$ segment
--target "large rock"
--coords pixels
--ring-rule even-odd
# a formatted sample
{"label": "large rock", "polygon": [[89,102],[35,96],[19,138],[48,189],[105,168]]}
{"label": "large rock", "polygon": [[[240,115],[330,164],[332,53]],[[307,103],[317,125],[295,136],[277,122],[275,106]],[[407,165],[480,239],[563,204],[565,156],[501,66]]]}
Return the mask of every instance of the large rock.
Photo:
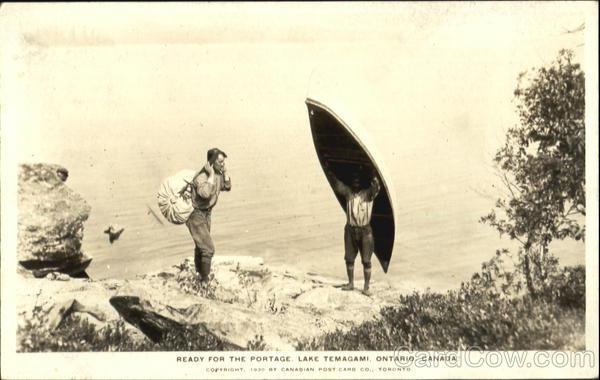
{"label": "large rock", "polygon": [[[257,336],[262,336],[267,349],[282,350],[293,350],[297,342],[339,329],[344,330],[377,316],[381,307],[395,304],[400,291],[378,282],[372,285],[373,297],[367,297],[358,291],[346,292],[337,287],[338,281],[322,277],[264,265],[261,258],[241,257],[225,257],[215,256],[213,263],[213,279],[208,287],[201,287],[191,258],[166,271],[141,276],[119,288],[116,295],[126,297],[137,296],[146,313],[154,313],[187,326],[201,325],[221,339],[239,347],[244,347]],[[135,302],[131,312],[139,312],[139,306]],[[119,312],[122,316],[127,304],[122,303]]]}
{"label": "large rock", "polygon": [[[119,313],[125,320],[139,329],[150,339],[154,342],[161,342],[170,335],[186,335],[194,337],[208,343],[209,347],[215,350],[240,351],[245,348],[234,344],[215,334],[208,329],[204,323],[200,323],[188,324],[180,322],[175,319],[164,316],[156,312],[152,309],[152,305],[136,296],[115,296],[110,298],[110,303]],[[172,309],[173,312],[177,313],[177,309]]]}
{"label": "large rock", "polygon": [[72,279],[62,282],[60,277],[48,276],[44,281],[21,278],[16,289],[20,296],[17,304],[18,322],[24,329],[27,321],[34,318],[33,310],[41,308],[43,315],[49,317],[44,321],[45,329],[53,330],[71,312],[85,318],[100,329],[121,319],[126,320],[130,332],[135,331],[144,339],[159,342],[168,334],[188,334],[216,341],[215,350],[244,349],[261,336],[267,350],[293,351],[297,343],[337,329],[345,330],[379,315],[379,308],[397,303],[399,293],[411,290],[392,288],[382,283],[373,282],[371,297],[364,296],[360,291],[346,292],[336,287],[338,281],[289,269],[266,266],[260,258],[216,256],[214,260],[214,277],[207,288],[201,287],[191,258],[184,260],[181,264],[157,273],[141,275],[134,279],[93,281],[88,279]]}
{"label": "large rock", "polygon": [[19,263],[25,268],[32,271],[36,277],[42,277],[51,272],[60,272],[75,276],[85,276],[85,269],[91,261],[81,251],[81,243],[83,236],[83,222],[87,220],[91,208],[81,196],[64,184],[68,176],[68,171],[63,167],[56,164],[21,164],[18,181],[18,234],[17,255]]}
{"label": "large rock", "polygon": [[[64,322],[71,313],[84,319],[99,331],[108,326],[114,326],[115,322],[121,319],[120,314],[110,305],[109,300],[125,282],[118,280],[95,281],[88,279],[74,278],[50,275],[42,279],[19,277],[15,285],[15,293],[19,295],[16,300],[17,322],[17,338],[20,345],[30,329],[51,332]],[[127,324],[128,335],[138,342],[147,339],[141,331],[133,325]]]}

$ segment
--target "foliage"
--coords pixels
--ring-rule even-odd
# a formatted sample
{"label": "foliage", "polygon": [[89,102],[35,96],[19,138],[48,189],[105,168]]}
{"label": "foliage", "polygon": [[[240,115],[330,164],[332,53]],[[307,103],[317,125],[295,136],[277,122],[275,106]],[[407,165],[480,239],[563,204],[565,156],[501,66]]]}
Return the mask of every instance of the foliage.
{"label": "foliage", "polygon": [[585,310],[586,295],[585,280],[585,266],[575,266],[573,267],[565,267],[559,274],[554,277],[548,292],[544,294],[545,298],[555,300],[562,306],[576,308]]}
{"label": "foliage", "polygon": [[268,312],[275,315],[280,314],[282,314],[286,313],[288,306],[286,303],[277,303],[276,293],[273,293],[272,296],[267,299],[267,303],[265,308],[267,312]]}
{"label": "foliage", "polygon": [[[506,250],[497,251],[495,257],[488,261],[483,263],[481,272],[474,274],[469,282],[461,284],[460,292],[468,299],[489,295],[493,295],[502,298],[510,298],[519,295],[523,286],[522,276],[516,276],[514,271],[506,270],[503,258],[510,257]],[[586,275],[584,266],[569,266],[558,269],[558,265],[554,265],[554,269],[542,285],[537,296],[549,303],[555,303],[561,306],[585,310],[585,281]]]}
{"label": "foliage", "polygon": [[[197,333],[192,327],[170,332],[158,343],[154,343],[129,326],[122,320],[107,324],[104,328],[98,329],[86,319],[73,314],[69,315],[55,330],[51,331],[32,321],[44,319],[40,314],[42,310],[36,310],[32,319],[25,321],[25,325],[19,327],[17,333],[19,345],[18,352],[51,352],[120,351],[124,352],[139,351],[219,351],[223,350],[222,343],[211,334],[202,335]],[[262,336],[248,342],[248,347],[254,350],[262,350],[266,347]]]}
{"label": "foliage", "polygon": [[208,283],[203,283],[198,273],[196,272],[194,263],[189,259],[186,258],[180,265],[174,265],[179,271],[177,274],[176,280],[181,289],[186,293],[199,296],[205,298],[214,300],[217,299],[216,290],[219,284],[216,278],[211,273]]}
{"label": "foliage", "polygon": [[533,296],[543,291],[544,284],[556,269],[557,261],[548,253],[548,246],[553,239],[572,238],[579,241],[585,238],[585,78],[579,64],[572,63],[572,52],[562,50],[550,67],[542,67],[529,74],[521,73],[515,94],[520,124],[508,130],[504,146],[496,153],[495,160],[500,170],[500,176],[508,192],[506,196],[497,200],[495,209],[480,220],[498,230],[501,235],[506,235],[522,244],[518,252],[517,274],[525,275],[527,290]]}
{"label": "foliage", "polygon": [[[477,289],[476,294],[484,289],[488,292],[495,293],[502,297],[508,297],[521,295],[523,290],[526,286],[527,277],[524,271],[523,260],[525,256],[520,254],[515,264],[513,256],[507,249],[497,250],[494,257],[488,261],[482,264],[482,271],[473,275],[470,282],[461,284],[461,288],[468,293],[473,289]],[[554,256],[547,255],[544,266],[545,272],[541,274],[541,266],[536,265],[531,268],[536,280],[536,292],[535,296],[543,296],[547,298],[555,293],[558,279],[564,277],[564,270],[568,269],[559,270],[558,261]],[[535,256],[532,261],[538,263],[539,256]],[[510,263],[506,263],[506,259],[510,259]],[[583,269],[583,277],[586,273]]]}
{"label": "foliage", "polygon": [[456,350],[477,347],[485,350],[584,349],[585,315],[585,267],[564,268],[553,280],[558,283],[547,289],[562,289],[557,292],[549,292],[543,297],[534,298],[529,295],[512,297],[499,284],[506,283],[506,278],[497,275],[503,273],[498,267],[492,268],[495,264],[485,263],[482,273],[477,274],[457,291],[450,291],[444,294],[426,292],[400,296],[397,306],[383,308],[377,320],[366,322],[345,332],[339,330],[308,341],[299,342],[297,346],[299,350],[414,350]]}
{"label": "foliage", "polygon": [[25,321],[25,325],[18,328],[17,334],[20,346],[18,352],[58,352],[65,351],[69,352],[78,351],[150,351],[153,345],[149,340],[142,340],[136,339],[121,320],[113,324],[108,325],[99,330],[85,319],[74,315],[68,316],[53,332],[34,322],[43,318],[40,314],[41,310],[35,310],[33,318]]}
{"label": "foliage", "polygon": [[258,290],[251,291],[251,288],[254,282],[254,278],[251,276],[249,276],[247,272],[240,269],[240,266],[238,262],[235,272],[237,276],[239,282],[242,288],[245,289],[247,298],[247,307],[250,307],[257,302],[258,296]]}
{"label": "foliage", "polygon": [[247,345],[247,349],[250,351],[262,351],[266,350],[266,342],[264,341],[264,337],[261,335],[255,335],[255,338],[249,341]]}
{"label": "foliage", "polygon": [[[257,284],[257,279],[263,279],[267,278],[272,275],[268,268],[263,268],[259,270],[246,270],[241,267],[239,262],[234,271],[241,287],[245,292],[247,303],[247,307],[251,307],[256,304],[257,304],[258,300],[259,288],[253,285]],[[275,313],[278,310],[270,310]],[[275,301],[273,298],[273,306]],[[242,302],[241,298],[239,301]]]}
{"label": "foliage", "polygon": [[156,349],[154,350],[165,351],[222,351],[222,342],[216,338],[213,334],[199,334],[191,327],[187,327],[181,330],[169,331],[163,338],[160,343],[155,343]]}

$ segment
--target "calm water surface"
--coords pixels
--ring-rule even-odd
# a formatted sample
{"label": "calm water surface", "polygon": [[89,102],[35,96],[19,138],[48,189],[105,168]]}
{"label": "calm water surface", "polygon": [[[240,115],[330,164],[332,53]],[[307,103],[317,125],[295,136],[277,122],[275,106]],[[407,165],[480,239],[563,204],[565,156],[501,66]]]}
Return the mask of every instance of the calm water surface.
{"label": "calm water surface", "polygon": [[[165,142],[158,146],[133,145],[128,148],[99,148],[84,159],[63,161],[70,170],[69,185],[82,194],[92,207],[92,213],[85,225],[83,250],[94,258],[88,273],[95,278],[129,278],[137,274],[160,270],[176,264],[193,253],[193,244],[186,227],[173,225],[163,219],[156,205],[156,192],[162,179],[184,168],[196,169],[202,163],[207,147],[219,146],[229,154],[228,163],[234,189],[229,193],[222,193],[213,212],[212,235],[216,245],[216,255],[247,255],[263,257],[268,264],[288,266],[343,279],[345,274],[343,259],[343,227],[345,219],[318,165],[307,126],[305,135],[256,136],[247,139],[235,134],[227,137],[227,130],[213,131],[201,130],[191,133],[190,140]],[[482,261],[489,259],[497,248],[510,245],[505,241],[501,241],[490,227],[478,223],[478,219],[491,208],[494,199],[476,190],[479,183],[478,170],[446,162],[444,176],[436,182],[395,183],[398,196],[397,215],[398,233],[392,261],[388,273],[384,274],[378,265],[374,266],[374,279],[407,289],[413,288],[441,290],[457,286],[479,268]],[[559,244],[554,248],[564,264],[583,263],[583,244]],[[110,222],[120,224],[126,230],[112,246],[103,231]],[[401,156],[397,159],[407,162],[423,159],[414,155]],[[275,155],[261,153],[270,145]],[[150,213],[150,209],[160,217],[160,222]],[[273,146],[278,140],[286,144]]]}

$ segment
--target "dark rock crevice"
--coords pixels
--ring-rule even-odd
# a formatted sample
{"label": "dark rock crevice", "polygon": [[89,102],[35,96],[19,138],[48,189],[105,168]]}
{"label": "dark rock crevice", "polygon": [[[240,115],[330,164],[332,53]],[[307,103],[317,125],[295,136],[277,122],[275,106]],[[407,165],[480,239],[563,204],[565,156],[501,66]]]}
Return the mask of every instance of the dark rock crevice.
{"label": "dark rock crevice", "polygon": [[208,343],[209,347],[216,350],[243,350],[243,348],[227,341],[212,333],[203,323],[189,324],[179,322],[153,311],[149,302],[142,301],[138,296],[114,296],[109,299],[110,304],[114,307],[124,320],[136,327],[155,343],[159,343],[169,339],[178,340],[201,340]]}

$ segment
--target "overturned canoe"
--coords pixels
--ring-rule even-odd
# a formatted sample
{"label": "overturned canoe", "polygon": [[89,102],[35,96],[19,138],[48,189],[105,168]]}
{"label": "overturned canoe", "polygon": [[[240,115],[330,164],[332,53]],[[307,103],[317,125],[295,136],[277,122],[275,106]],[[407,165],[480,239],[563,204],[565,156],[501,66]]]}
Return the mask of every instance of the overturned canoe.
{"label": "overturned canoe", "polygon": [[[325,105],[310,98],[306,100],[313,140],[319,161],[333,190],[333,180],[328,176],[324,166],[327,164],[336,177],[345,183],[349,183],[351,173],[357,169],[367,170],[371,168],[375,170],[381,180],[381,189],[373,204],[371,224],[375,245],[375,253],[385,273],[387,272],[393,250],[395,233],[394,208],[392,202],[391,182],[383,168],[381,159],[376,156],[374,148],[368,141],[366,134],[357,126],[350,127],[344,120]],[[340,195],[334,192],[343,210],[346,208],[345,199]]]}

